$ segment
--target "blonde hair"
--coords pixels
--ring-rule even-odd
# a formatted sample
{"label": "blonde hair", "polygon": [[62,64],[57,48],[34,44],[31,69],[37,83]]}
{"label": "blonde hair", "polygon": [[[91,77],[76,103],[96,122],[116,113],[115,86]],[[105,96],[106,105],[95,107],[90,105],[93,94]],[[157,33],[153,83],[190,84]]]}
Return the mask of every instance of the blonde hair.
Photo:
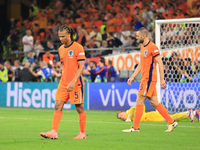
{"label": "blonde hair", "polygon": [[149,33],[148,30],[144,27],[142,27],[137,30],[138,31],[139,31],[141,36],[145,35],[147,38]]}

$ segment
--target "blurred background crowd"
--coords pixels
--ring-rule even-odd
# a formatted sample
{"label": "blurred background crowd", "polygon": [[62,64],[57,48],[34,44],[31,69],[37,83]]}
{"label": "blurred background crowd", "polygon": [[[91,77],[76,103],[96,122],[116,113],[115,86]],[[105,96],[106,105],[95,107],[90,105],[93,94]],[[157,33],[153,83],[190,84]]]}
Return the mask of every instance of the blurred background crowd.
{"label": "blurred background crowd", "polygon": [[[104,56],[117,53],[138,51],[140,46],[135,37],[135,31],[142,27],[146,27],[149,31],[149,40],[155,42],[155,20],[160,19],[175,19],[200,17],[200,0],[115,0],[51,0],[45,7],[41,7],[37,0],[33,0],[26,14],[26,19],[22,16],[17,20],[10,18],[10,30],[2,42],[0,70],[0,77],[2,82],[12,81],[41,82],[59,82],[61,76],[62,68],[59,57],[58,49],[61,44],[58,37],[58,30],[61,25],[66,24],[71,27],[77,32],[73,39],[84,47],[86,56],[86,62],[84,76],[86,82],[107,82],[126,81],[129,76],[123,77],[119,75],[117,70],[112,65],[112,61],[105,62]],[[192,63],[190,59],[182,60],[182,64],[178,63],[178,57],[175,53],[171,58],[162,58],[165,66],[165,78],[170,82],[188,82],[199,73],[200,60]],[[174,26],[169,24],[168,26],[162,26],[161,30],[166,30],[161,36],[161,48],[164,49],[167,47],[183,44],[200,44],[200,33],[196,34],[192,23],[185,25],[178,25]],[[89,60],[94,57],[100,57],[99,62]],[[174,60],[177,60],[175,64],[171,64]],[[173,68],[169,68],[169,62]],[[173,70],[170,75],[169,70]],[[198,30],[200,26],[196,26]],[[136,78],[135,82],[139,82]]]}

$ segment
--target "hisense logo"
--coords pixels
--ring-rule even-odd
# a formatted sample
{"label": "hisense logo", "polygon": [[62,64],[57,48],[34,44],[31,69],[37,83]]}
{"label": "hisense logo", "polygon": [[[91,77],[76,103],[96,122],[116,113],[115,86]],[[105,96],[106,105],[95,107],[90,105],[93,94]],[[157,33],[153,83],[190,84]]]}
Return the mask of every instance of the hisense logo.
{"label": "hisense logo", "polygon": [[[49,89],[44,89],[40,90],[36,88],[35,89],[25,88],[23,87],[23,83],[18,83],[10,84],[12,83],[7,83],[7,101],[6,106],[9,107],[13,106],[16,107],[24,107],[43,108],[54,108],[55,104],[55,101],[56,89],[51,90]],[[63,107],[67,109],[72,107],[71,106],[70,104],[67,104],[63,106]],[[11,85],[14,85],[12,88]]]}

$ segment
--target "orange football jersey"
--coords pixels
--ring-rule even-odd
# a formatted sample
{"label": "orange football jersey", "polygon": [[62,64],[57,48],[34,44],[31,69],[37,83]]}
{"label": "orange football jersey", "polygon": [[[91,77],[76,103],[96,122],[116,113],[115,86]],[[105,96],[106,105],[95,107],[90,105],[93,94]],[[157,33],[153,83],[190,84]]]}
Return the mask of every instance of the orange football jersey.
{"label": "orange football jersey", "polygon": [[149,41],[147,45],[144,46],[142,45],[140,50],[141,54],[140,58],[141,64],[141,82],[144,81],[157,81],[157,72],[156,68],[157,62],[156,64],[155,58],[160,55],[160,52],[158,48],[154,43]]}
{"label": "orange football jersey", "polygon": [[[85,53],[83,48],[82,45],[78,44],[78,43],[73,41],[70,45],[66,47],[67,46],[62,45],[58,50],[59,50],[60,60],[63,65],[62,75],[60,83],[67,86],[73,79],[75,76],[77,72],[79,67],[78,62],[79,61],[85,61]],[[75,86],[80,84],[83,85],[84,83],[82,75],[81,75],[80,79],[78,79]]]}

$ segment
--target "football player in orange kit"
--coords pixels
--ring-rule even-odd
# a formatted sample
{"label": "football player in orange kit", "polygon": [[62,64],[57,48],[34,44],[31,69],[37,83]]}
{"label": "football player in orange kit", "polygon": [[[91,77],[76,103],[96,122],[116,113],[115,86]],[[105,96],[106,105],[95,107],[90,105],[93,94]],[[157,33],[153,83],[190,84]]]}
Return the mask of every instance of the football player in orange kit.
{"label": "football player in orange kit", "polygon": [[157,74],[156,68],[157,62],[159,66],[160,80],[161,87],[163,88],[163,89],[167,87],[164,78],[164,73],[162,60],[160,54],[160,52],[158,48],[154,43],[149,41],[148,35],[148,31],[146,28],[142,27],[137,32],[136,37],[138,41],[142,44],[140,51],[141,52],[140,59],[140,63],[133,74],[128,80],[128,84],[131,85],[131,83],[137,75],[141,72],[141,81],[137,98],[136,103],[136,110],[135,115],[134,122],[133,126],[129,129],[121,130],[124,132],[138,132],[140,131],[139,126],[140,121],[143,114],[143,110],[144,104],[145,99],[148,98],[150,103],[163,117],[168,123],[168,129],[164,132],[170,132],[179,124],[175,121],[174,121],[168,113],[166,108],[158,101],[156,90]]}
{"label": "football player in orange kit", "polygon": [[57,133],[60,121],[62,117],[62,109],[64,105],[65,104],[70,100],[70,104],[75,104],[77,112],[79,113],[79,120],[80,132],[77,137],[73,138],[76,139],[86,139],[85,129],[86,125],[86,114],[84,110],[84,81],[82,75],[82,73],[85,67],[85,55],[83,47],[79,44],[77,42],[73,41],[73,35],[75,35],[75,30],[74,32],[73,28],[66,26],[68,25],[64,25],[59,28],[59,30],[58,35],[63,45],[58,49],[59,51],[60,58],[61,62],[63,65],[62,76],[59,84],[57,90],[55,100],[55,110],[52,123],[52,131],[51,131],[44,133],[45,132],[40,133],[41,136],[45,138],[55,139],[59,138]]}

